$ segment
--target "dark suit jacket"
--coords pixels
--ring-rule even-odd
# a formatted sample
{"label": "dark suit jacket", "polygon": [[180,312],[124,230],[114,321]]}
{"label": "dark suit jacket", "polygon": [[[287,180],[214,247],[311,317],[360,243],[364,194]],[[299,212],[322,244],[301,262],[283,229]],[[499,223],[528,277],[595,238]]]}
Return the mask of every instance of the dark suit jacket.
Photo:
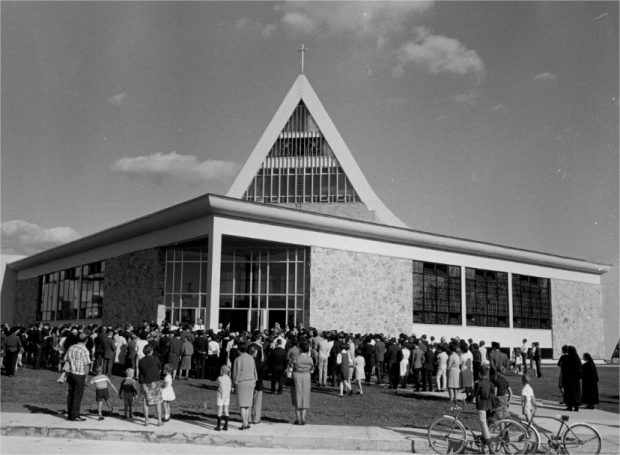
{"label": "dark suit jacket", "polygon": [[286,351],[281,347],[276,347],[270,352],[269,357],[269,367],[271,371],[282,372],[286,369],[287,365],[287,358]]}
{"label": "dark suit jacket", "polygon": [[110,338],[107,334],[103,335],[102,333],[103,357],[106,359],[110,359],[114,358],[115,348],[115,344],[112,338]]}
{"label": "dark suit jacket", "polygon": [[386,360],[388,363],[388,365],[392,365],[398,362],[399,362],[398,356],[401,351],[400,347],[398,344],[394,343],[389,346],[387,350],[386,356]]}

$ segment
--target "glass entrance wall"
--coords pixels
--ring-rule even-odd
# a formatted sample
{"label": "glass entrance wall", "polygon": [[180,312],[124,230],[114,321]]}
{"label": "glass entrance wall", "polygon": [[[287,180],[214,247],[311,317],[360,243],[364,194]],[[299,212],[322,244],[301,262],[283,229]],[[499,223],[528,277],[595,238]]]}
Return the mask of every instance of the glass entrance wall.
{"label": "glass entrance wall", "polygon": [[206,321],[208,279],[207,275],[208,253],[208,239],[204,238],[193,242],[166,248],[166,258],[164,300],[167,320],[176,325],[181,324],[195,324],[199,319]]}
{"label": "glass entrance wall", "polygon": [[225,327],[229,325],[232,331],[272,328],[277,321],[282,328],[286,325],[293,326],[299,323],[304,323],[304,303],[306,286],[307,253],[305,248],[289,245],[257,243],[249,240],[235,239],[224,237],[222,247],[220,289],[220,307],[219,320]]}

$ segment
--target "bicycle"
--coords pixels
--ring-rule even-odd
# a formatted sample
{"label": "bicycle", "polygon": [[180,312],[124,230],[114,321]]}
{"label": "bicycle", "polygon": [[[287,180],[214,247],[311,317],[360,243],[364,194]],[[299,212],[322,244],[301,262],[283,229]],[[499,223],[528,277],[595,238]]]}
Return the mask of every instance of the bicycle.
{"label": "bicycle", "polygon": [[[459,400],[458,404],[452,407],[453,415],[443,415],[431,423],[428,430],[428,438],[429,444],[433,451],[439,454],[461,453],[468,443],[468,434],[472,434],[474,444],[481,450],[484,445],[482,435],[476,435],[470,427],[458,418],[465,406],[465,401]],[[519,454],[526,453],[529,447],[529,440],[525,428],[518,422],[508,419],[502,419],[489,424],[489,431],[491,436],[489,440],[492,451],[496,453],[509,454]]]}
{"label": "bicycle", "polygon": [[548,447],[542,446],[540,433],[534,422],[535,409],[534,412],[529,420],[523,421],[529,442],[528,453],[537,453],[543,448],[546,454],[553,451],[557,454],[599,454],[602,447],[602,439],[596,428],[589,424],[583,423],[578,423],[568,424],[569,416],[565,415],[558,415],[554,418],[560,422],[560,426],[556,434],[541,427],[539,427],[547,439]]}

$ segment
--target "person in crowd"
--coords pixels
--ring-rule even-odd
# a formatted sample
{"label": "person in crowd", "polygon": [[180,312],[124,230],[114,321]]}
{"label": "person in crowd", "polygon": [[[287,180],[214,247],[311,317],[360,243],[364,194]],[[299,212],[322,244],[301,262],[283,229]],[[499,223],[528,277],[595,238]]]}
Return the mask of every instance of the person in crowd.
{"label": "person in crowd", "polygon": [[407,341],[404,341],[402,345],[400,359],[400,367],[399,371],[400,385],[401,388],[406,388],[407,382],[411,369],[411,350],[409,349],[409,345]]}
{"label": "person in crowd", "polygon": [[470,349],[472,356],[472,366],[474,383],[479,381],[479,370],[482,365],[482,358],[478,343],[473,343],[470,345]]}
{"label": "person in crowd", "polygon": [[489,365],[490,363],[489,358],[489,354],[488,350],[486,346],[486,342],[482,339],[479,343],[479,347],[481,360],[481,366],[484,365]]}
{"label": "person in crowd", "polygon": [[476,386],[474,393],[476,404],[476,408],[478,412],[478,417],[482,430],[482,443],[488,447],[490,453],[494,453],[494,452],[490,439],[491,436],[488,428],[487,419],[494,409],[494,401],[495,396],[494,391],[494,386],[489,377],[489,367],[485,365],[481,367],[479,374],[480,379]]}
{"label": "person in crowd", "polygon": [[354,376],[355,376],[356,383],[358,387],[358,394],[363,395],[362,380],[366,380],[366,356],[362,355],[362,351],[359,347],[356,352],[356,356],[354,360],[355,370]]}
{"label": "person in crowd", "polygon": [[[162,368],[169,364],[169,356],[171,340],[169,329],[165,326],[161,331],[161,336],[159,337],[158,344],[159,359],[161,364],[162,364]],[[162,372],[163,375],[163,369]]]}
{"label": "person in crowd", "polygon": [[189,373],[192,368],[192,358],[194,354],[194,349],[193,344],[189,336],[186,335],[182,343],[182,347],[180,359],[179,370],[179,379],[189,380]]}
{"label": "person in crowd", "polygon": [[137,361],[138,355],[137,350],[138,348],[137,343],[138,337],[135,332],[129,332],[129,337],[127,345],[126,352],[125,365],[126,369],[132,369],[137,378]]}
{"label": "person in crowd", "polygon": [[145,353],[144,349],[148,344],[147,338],[148,336],[148,331],[142,330],[138,335],[136,342],[136,375],[140,374],[139,373],[139,362],[145,357]]}
{"label": "person in crowd", "polygon": [[68,371],[66,381],[68,386],[67,403],[67,412],[68,420],[73,421],[85,421],[86,419],[80,416],[80,411],[83,394],[86,382],[86,377],[90,369],[91,360],[90,355],[86,347],[86,343],[89,336],[86,332],[82,332],[78,334],[77,343],[71,346],[67,351],[65,358],[66,365],[64,369]]}
{"label": "person in crowd", "polygon": [[450,343],[449,348],[450,352],[447,363],[447,385],[450,401],[456,406],[457,393],[460,388],[460,370],[461,362],[460,357],[457,351],[458,347],[455,343]]}
{"label": "person in crowd", "polygon": [[447,385],[447,372],[448,354],[445,350],[443,345],[439,344],[436,354],[436,362],[437,366],[436,381],[437,391],[442,392],[446,391]]}
{"label": "person in crowd", "polygon": [[135,372],[130,368],[125,369],[125,378],[121,382],[119,389],[119,398],[123,399],[124,407],[123,411],[125,419],[133,419],[133,405],[135,398],[139,392],[139,385],[134,378]]}
{"label": "person in crowd", "polygon": [[318,352],[317,356],[318,376],[318,382],[319,386],[323,387],[327,386],[329,359],[330,348],[331,349],[329,341],[327,340],[325,336],[321,336],[317,343],[317,348]]}
{"label": "person in crowd", "polygon": [[338,397],[343,397],[345,393],[352,394],[352,388],[350,382],[348,378],[349,367],[352,362],[352,359],[350,359],[349,352],[347,345],[343,343],[339,346],[341,346],[341,352],[337,356],[336,360],[336,364],[339,368],[337,375],[338,375],[339,387],[340,392]]}
{"label": "person in crowd", "polygon": [[233,363],[233,383],[237,394],[242,423],[240,430],[250,429],[249,421],[250,411],[252,404],[255,386],[258,377],[254,360],[247,352],[247,343],[241,341],[237,347],[239,354],[235,359]]}
{"label": "person in crowd", "polygon": [[498,371],[495,378],[491,381],[495,387],[495,395],[497,399],[496,411],[496,416],[500,419],[508,418],[510,415],[508,409],[509,408],[512,395],[512,391],[508,382],[504,376],[501,371]]}
{"label": "person in crowd", "polygon": [[264,385],[263,384],[264,372],[265,368],[263,362],[259,356],[259,348],[257,344],[251,344],[248,350],[250,356],[254,359],[257,376],[256,383],[253,396],[250,419],[253,424],[257,424],[261,423],[262,415],[262,401]]}
{"label": "person in crowd", "polygon": [[433,383],[432,378],[435,367],[435,347],[433,344],[429,344],[424,353],[424,363],[422,373],[422,390],[431,392],[433,389]]}
{"label": "person in crowd", "polygon": [[143,400],[144,420],[144,425],[148,427],[149,421],[149,406],[156,406],[157,425],[161,427],[162,421],[161,411],[162,397],[160,383],[160,375],[161,367],[159,359],[153,356],[153,348],[147,345],[144,349],[144,357],[139,361],[138,366],[139,370],[138,377],[140,385],[141,396]]}
{"label": "person in crowd", "polygon": [[170,364],[166,364],[163,369],[164,377],[161,383],[161,392],[163,404],[163,422],[169,421],[171,417],[171,404],[176,398],[174,390],[172,386],[173,381],[172,377],[172,373],[174,369]]}
{"label": "person in crowd", "polygon": [[287,365],[286,353],[283,347],[283,340],[279,338],[276,341],[276,346],[269,354],[268,362],[271,375],[271,386],[270,390],[272,394],[276,393],[276,384],[277,386],[277,393],[282,395],[283,385],[283,378]]}
{"label": "person in crowd", "polygon": [[422,375],[424,363],[424,353],[420,347],[420,343],[416,340],[413,344],[410,356],[411,356],[411,369],[413,373],[413,380],[415,388],[415,391],[419,391],[422,386]]}
{"label": "person in crowd", "polygon": [[532,418],[534,414],[536,407],[535,397],[534,392],[531,386],[530,381],[529,375],[524,373],[521,378],[522,378],[521,405],[522,403],[522,413],[525,419],[529,422]]}
{"label": "person in crowd", "polygon": [[[222,429],[227,432],[228,428],[229,412],[230,396],[232,388],[232,382],[230,376],[231,368],[225,364],[220,367],[220,374],[217,379],[217,386],[218,386],[216,399],[217,411],[217,425],[215,428],[216,431],[221,431]],[[224,417],[224,424],[223,429],[221,426],[222,417]]]}
{"label": "person in crowd", "polygon": [[562,372],[562,364],[564,360],[565,360],[568,353],[568,345],[563,345],[561,349],[561,354],[559,359],[558,360],[557,365],[560,369],[559,375],[558,378],[558,388],[559,388],[562,399],[559,404],[561,405],[565,404],[563,399],[564,395],[563,383]]}
{"label": "person in crowd", "polygon": [[193,343],[194,351],[195,362],[196,372],[196,378],[203,379],[207,377],[207,359],[208,339],[204,336],[204,332],[201,328],[196,331],[196,336]]}
{"label": "person in crowd", "polygon": [[181,334],[179,330],[173,332],[172,337],[170,341],[170,349],[168,355],[168,363],[175,369],[172,373],[172,379],[174,380],[176,377],[177,371],[179,367],[182,353],[183,345],[181,341]]}
{"label": "person in crowd", "polygon": [[310,348],[308,342],[302,341],[299,346],[300,353],[293,362],[293,373],[292,371],[293,386],[291,390],[293,406],[295,407],[296,419],[294,423],[297,425],[305,425],[307,411],[310,407],[311,385],[311,376],[314,366],[310,353]]}
{"label": "person in crowd", "polygon": [[520,349],[521,354],[523,369],[523,374],[527,373],[527,369],[528,353],[527,339],[524,338],[522,341],[521,350]]}
{"label": "person in crowd", "polygon": [[[364,359],[365,377],[366,384],[370,384],[372,371],[373,367],[375,363],[375,341],[369,334],[361,345],[361,353]],[[356,367],[357,369],[357,362]]]}
{"label": "person in crowd", "polygon": [[563,361],[561,366],[562,378],[562,383],[564,391],[564,401],[567,411],[578,411],[581,400],[581,388],[582,368],[581,361],[574,346],[568,346],[567,354]]}
{"label": "person in crowd", "polygon": [[398,386],[400,375],[400,370],[401,348],[400,343],[397,339],[393,337],[390,341],[386,354],[386,360],[390,381],[390,389],[396,389]]}
{"label": "person in crowd", "polygon": [[582,366],[582,401],[586,406],[587,409],[594,409],[594,405],[599,404],[599,394],[598,385],[599,379],[596,366],[591,355],[588,353],[584,353],[583,358],[585,362]]}
{"label": "person in crowd", "polygon": [[110,402],[108,386],[112,388],[116,394],[118,391],[107,375],[103,373],[103,367],[98,365],[95,369],[95,376],[89,380],[89,384],[95,387],[97,405],[98,407],[98,420],[104,420],[102,410],[104,401],[108,407],[109,415],[113,415],[113,407]]}
{"label": "person in crowd", "polygon": [[461,351],[460,358],[461,363],[460,367],[461,371],[461,387],[463,388],[466,395],[466,402],[473,402],[473,388],[474,384],[473,365],[473,356],[469,349],[468,344],[463,340],[461,340],[460,347]]}
{"label": "person in crowd", "polygon": [[378,334],[379,335],[375,335],[375,372],[378,386],[383,384],[384,365],[386,350],[386,345],[383,339],[382,335]]}
{"label": "person in crowd", "polygon": [[5,372],[6,376],[11,377],[15,375],[18,358],[18,354],[22,351],[22,343],[18,335],[19,327],[15,326],[10,329],[8,334],[3,341],[3,346],[5,354]]}
{"label": "person in crowd", "polygon": [[541,362],[542,358],[542,354],[539,341],[532,344],[534,346],[532,355],[534,363],[536,368],[537,378],[541,378],[543,377],[542,373]]}
{"label": "person in crowd", "polygon": [[219,368],[222,363],[222,356],[227,356],[228,352],[226,343],[227,339],[223,341],[221,349],[219,342],[220,339],[218,335],[214,334],[209,334],[207,346],[207,377],[211,379],[215,378],[219,372]]}

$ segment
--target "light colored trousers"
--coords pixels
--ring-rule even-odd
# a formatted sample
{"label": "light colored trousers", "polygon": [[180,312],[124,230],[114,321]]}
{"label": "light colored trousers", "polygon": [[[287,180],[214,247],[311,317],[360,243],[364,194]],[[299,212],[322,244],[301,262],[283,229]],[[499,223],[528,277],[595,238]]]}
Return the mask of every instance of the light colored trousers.
{"label": "light colored trousers", "polygon": [[329,357],[327,356],[324,357],[320,356],[318,358],[318,367],[319,373],[318,382],[320,385],[324,385],[327,383],[328,367],[328,361]]}
{"label": "light colored trousers", "polygon": [[257,423],[261,421],[262,415],[262,397],[263,393],[261,389],[261,391],[254,390],[253,400],[252,405],[250,419],[251,423]]}
{"label": "light colored trousers", "polygon": [[444,369],[440,368],[437,371],[436,379],[437,389],[440,390],[445,390],[447,383],[447,378],[446,373],[447,369],[443,368]]}

